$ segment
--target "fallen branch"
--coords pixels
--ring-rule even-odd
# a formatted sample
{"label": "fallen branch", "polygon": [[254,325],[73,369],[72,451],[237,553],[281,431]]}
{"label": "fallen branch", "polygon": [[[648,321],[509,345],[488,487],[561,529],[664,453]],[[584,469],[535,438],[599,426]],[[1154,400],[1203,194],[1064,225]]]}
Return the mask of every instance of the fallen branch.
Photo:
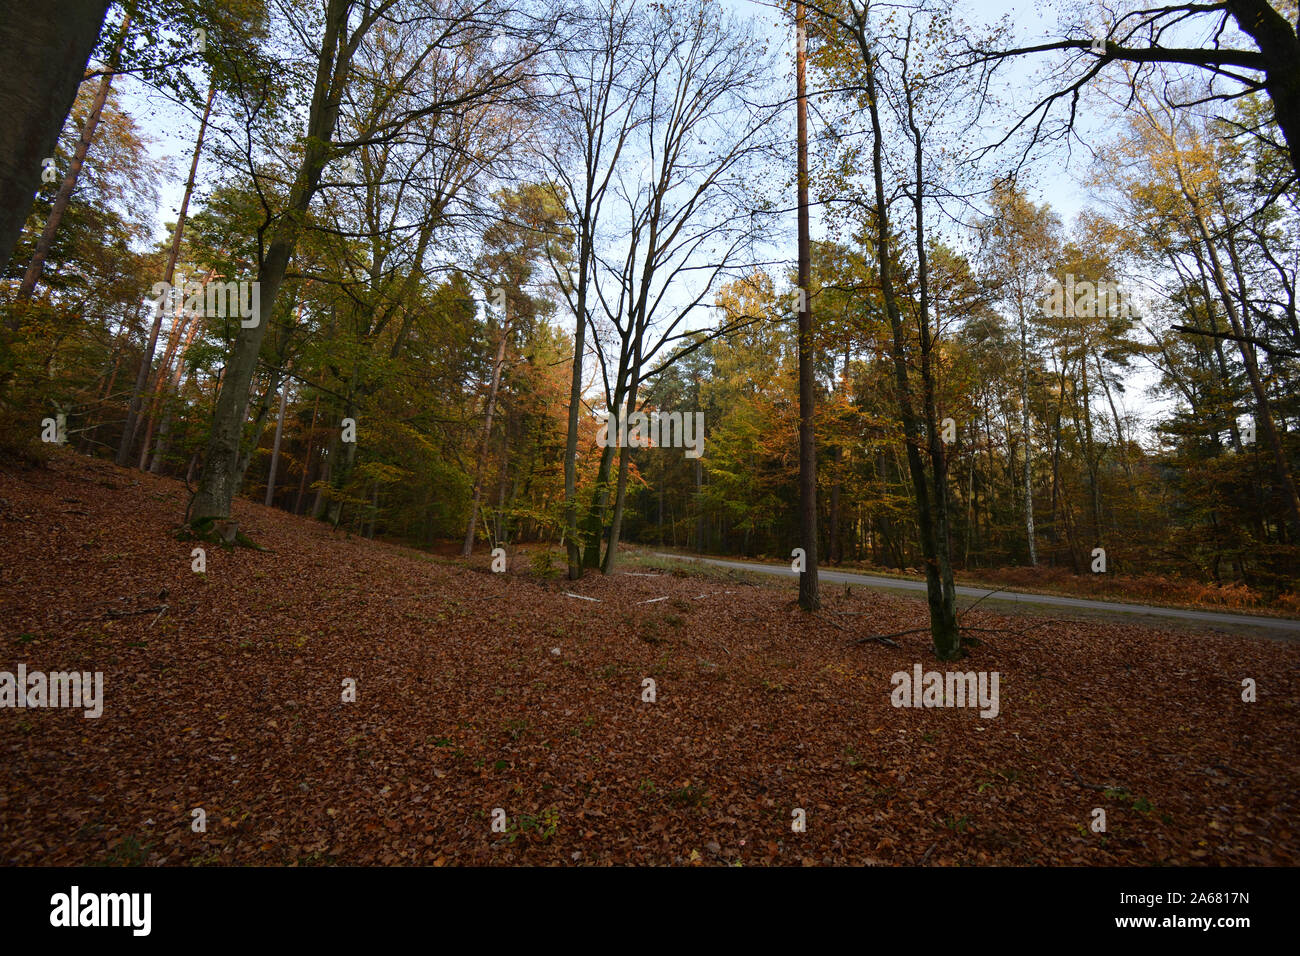
{"label": "fallen branch", "polygon": [[1101,792],[1116,791],[1127,793],[1131,792],[1128,787],[1120,785],[1103,785],[1091,784],[1083,780],[1076,771],[1072,769],[1071,773],[1077,783],[1085,788]]}
{"label": "fallen branch", "polygon": [[159,616],[168,609],[168,605],[164,604],[139,610],[127,611],[109,611],[104,614],[103,619],[117,619],[156,612],[160,612]]}
{"label": "fallen branch", "polygon": [[887,645],[896,648],[901,648],[901,645],[887,636],[874,636],[850,642],[850,646],[864,643],[875,642]]}
{"label": "fallen branch", "polygon": [[911,629],[884,635],[875,635],[863,638],[850,642],[849,646],[873,642],[885,643],[898,648],[900,645],[890,639],[920,633],[929,633],[930,627],[923,628]]}

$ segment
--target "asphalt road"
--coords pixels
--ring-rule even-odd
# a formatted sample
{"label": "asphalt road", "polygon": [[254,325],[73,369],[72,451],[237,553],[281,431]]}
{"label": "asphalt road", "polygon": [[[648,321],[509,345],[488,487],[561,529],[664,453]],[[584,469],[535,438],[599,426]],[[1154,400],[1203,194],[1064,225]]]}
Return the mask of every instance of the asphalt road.
{"label": "asphalt road", "polygon": [[[995,601],[1005,604],[1023,604],[1046,608],[1114,613],[1142,617],[1171,618],[1196,624],[1260,628],[1300,637],[1300,620],[1253,615],[1193,610],[1008,591],[998,591],[983,602],[982,608]],[[818,572],[819,582],[852,584],[893,591],[925,592],[925,582],[850,572],[823,569]],[[656,557],[686,561],[696,561],[719,567],[795,578],[798,574],[786,566],[687,556],[655,552]],[[958,596],[979,599],[990,593],[987,588],[957,585]]]}

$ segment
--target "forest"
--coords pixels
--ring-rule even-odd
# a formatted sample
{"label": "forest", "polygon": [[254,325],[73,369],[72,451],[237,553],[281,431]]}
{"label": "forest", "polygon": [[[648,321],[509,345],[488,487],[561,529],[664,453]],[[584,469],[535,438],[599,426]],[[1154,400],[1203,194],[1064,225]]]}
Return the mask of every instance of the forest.
{"label": "forest", "polygon": [[[10,128],[0,131],[0,462],[121,490],[120,502],[91,489],[117,524],[83,532],[104,555],[79,586],[107,603],[136,588],[129,561],[202,583],[229,567],[227,633],[298,586],[303,629],[320,620],[307,595],[362,587],[361,545],[385,573],[366,593],[416,601],[388,547],[433,563],[440,602],[497,585],[455,583],[464,568],[545,588],[538,653],[582,630],[577,611],[614,615],[669,597],[620,591],[692,557],[789,567],[809,634],[874,642],[871,654],[921,632],[908,660],[978,657],[1009,623],[965,615],[958,601],[967,585],[1283,618],[1300,616],[1300,70],[1296,0],[1000,4],[899,0],[49,0],[45,10],[7,10],[1,39],[16,58],[0,88]],[[3,491],[11,613],[54,614],[19,568],[75,563],[79,538],[29,536],[33,514],[76,523],[78,498],[59,476],[38,501],[19,477]],[[923,613],[857,611],[828,569],[924,582]],[[112,627],[175,627],[179,583],[132,611],[105,604]],[[642,638],[647,653],[681,624],[667,609],[697,597],[673,591]],[[1150,668],[1139,634],[1115,631],[1114,653]],[[24,642],[73,629],[52,619],[21,624]],[[463,621],[458,611],[419,606],[410,619]],[[1285,836],[1265,861],[1288,860]]]}
{"label": "forest", "polygon": [[[792,93],[778,7],[730,8],[717,3],[533,6],[517,2],[231,3],[114,5],[54,150],[10,258],[4,295],[3,432],[20,449],[54,435],[80,452],[193,483],[188,519],[229,516],[231,498],[242,495],[352,532],[426,547],[461,540],[463,552],[536,541],[568,545],[571,569],[613,569],[621,541],[729,555],[786,557],[803,539],[801,424],[811,413],[816,550],[827,560],[908,570],[928,562],[936,532],[958,570],[1045,566],[1087,575],[1100,547],[1109,572],[1187,579],[1261,605],[1292,595],[1297,574],[1296,164],[1266,68],[1255,76],[1219,35],[1294,31],[1295,11],[1279,5],[1270,24],[1243,28],[1245,3],[1194,13],[1178,6],[1118,15],[1096,46],[1085,7],[1062,12],[1065,40],[1050,50],[1017,51],[1010,23],[963,24],[941,4],[806,7],[806,56],[813,121],[803,179],[790,170]],[[704,416],[705,452],[692,458],[641,437],[598,445],[602,424],[658,410]],[[797,178],[820,226],[803,273],[788,256]],[[1088,199],[1068,221],[1047,199],[1043,169],[1064,163]],[[186,155],[161,161],[156,101],[181,120],[166,142]],[[919,516],[912,452],[923,456],[930,517]],[[164,182],[189,167],[177,208],[159,201]],[[1018,62],[1055,56],[1046,86]],[[1130,52],[1142,42],[1170,50],[1165,62]]]}

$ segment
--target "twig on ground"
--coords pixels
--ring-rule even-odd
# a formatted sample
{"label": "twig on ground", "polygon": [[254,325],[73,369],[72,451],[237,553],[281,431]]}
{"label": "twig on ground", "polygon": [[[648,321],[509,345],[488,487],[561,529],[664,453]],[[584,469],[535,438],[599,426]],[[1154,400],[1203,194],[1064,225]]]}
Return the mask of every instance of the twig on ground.
{"label": "twig on ground", "polygon": [[963,615],[977,607],[982,601],[991,596],[1005,590],[1005,586],[988,592],[982,596],[976,601],[961,611],[957,616],[958,622]]}

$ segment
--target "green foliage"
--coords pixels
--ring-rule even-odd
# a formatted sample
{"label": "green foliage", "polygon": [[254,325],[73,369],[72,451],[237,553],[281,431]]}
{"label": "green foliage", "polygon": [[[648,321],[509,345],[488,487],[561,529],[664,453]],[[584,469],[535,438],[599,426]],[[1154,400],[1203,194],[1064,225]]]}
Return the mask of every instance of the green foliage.
{"label": "green foliage", "polygon": [[512,843],[521,838],[533,837],[541,841],[549,840],[558,831],[560,820],[558,808],[550,807],[538,814],[518,813],[510,820],[505,837],[506,843]]}

